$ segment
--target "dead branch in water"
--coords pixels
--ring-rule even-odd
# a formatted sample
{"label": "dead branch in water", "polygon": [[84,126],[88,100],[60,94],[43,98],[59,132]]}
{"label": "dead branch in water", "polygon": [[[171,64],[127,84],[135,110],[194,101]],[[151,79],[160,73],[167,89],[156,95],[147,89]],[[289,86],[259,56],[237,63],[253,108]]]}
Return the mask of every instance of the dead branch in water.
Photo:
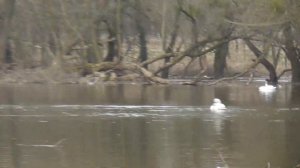
{"label": "dead branch in water", "polygon": [[139,65],[134,63],[124,62],[120,63],[108,62],[101,62],[103,63],[95,64],[87,64],[85,67],[85,71],[89,72],[87,73],[92,73],[101,71],[114,70],[119,70],[123,71],[128,70],[137,73],[141,74],[144,78],[150,82],[160,84],[169,84],[169,81],[156,76],[151,72]]}
{"label": "dead branch in water", "polygon": [[198,82],[202,79],[203,75],[206,71],[206,69],[203,70],[199,73],[196,75],[196,79],[192,81],[186,82],[181,83],[184,85],[197,85]]}
{"label": "dead branch in water", "polygon": [[256,59],[254,63],[253,63],[243,72],[231,77],[225,77],[217,80],[207,85],[214,85],[220,82],[222,82],[228,80],[232,80],[237,78],[243,76],[253,69],[260,63],[260,59]]}

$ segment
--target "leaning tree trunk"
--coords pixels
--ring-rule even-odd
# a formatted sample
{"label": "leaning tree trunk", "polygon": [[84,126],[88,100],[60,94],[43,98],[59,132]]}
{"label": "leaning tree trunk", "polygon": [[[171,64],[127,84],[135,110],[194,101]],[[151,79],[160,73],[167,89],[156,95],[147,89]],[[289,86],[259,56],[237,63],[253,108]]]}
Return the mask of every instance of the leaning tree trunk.
{"label": "leaning tree trunk", "polygon": [[244,39],[244,40],[246,44],[249,48],[260,61],[261,64],[268,70],[269,74],[269,78],[268,82],[274,85],[278,84],[278,79],[275,68],[274,67],[268,60],[264,58],[264,54],[267,54],[262,52],[248,39]]}
{"label": "leaning tree trunk", "polygon": [[219,78],[224,77],[224,71],[226,67],[226,58],[228,54],[229,46],[229,42],[226,42],[224,43],[217,48],[215,52],[214,65],[214,74],[215,78]]}
{"label": "leaning tree trunk", "polygon": [[286,55],[289,60],[291,64],[292,74],[292,82],[300,82],[300,49],[295,46],[295,43],[291,28],[290,24],[289,26],[286,27],[284,31],[285,41],[285,45],[284,52],[285,50]]}

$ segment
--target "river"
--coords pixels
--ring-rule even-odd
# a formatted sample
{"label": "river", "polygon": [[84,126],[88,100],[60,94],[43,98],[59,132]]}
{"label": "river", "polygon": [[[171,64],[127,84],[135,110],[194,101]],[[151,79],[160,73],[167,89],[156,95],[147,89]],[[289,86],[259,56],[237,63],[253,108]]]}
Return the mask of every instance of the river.
{"label": "river", "polygon": [[[267,166],[285,168],[293,168],[300,159],[300,90],[300,86],[285,83],[273,93],[267,95],[259,93],[258,87],[264,83],[259,81],[249,85],[241,82],[222,84],[213,86],[153,85],[129,84],[108,84],[88,86],[84,85],[41,85],[37,84],[19,85],[0,85],[0,168],[7,168],[215,168],[219,167],[240,168],[262,168]],[[214,97],[220,98],[227,107],[225,112],[211,112],[209,108]]]}

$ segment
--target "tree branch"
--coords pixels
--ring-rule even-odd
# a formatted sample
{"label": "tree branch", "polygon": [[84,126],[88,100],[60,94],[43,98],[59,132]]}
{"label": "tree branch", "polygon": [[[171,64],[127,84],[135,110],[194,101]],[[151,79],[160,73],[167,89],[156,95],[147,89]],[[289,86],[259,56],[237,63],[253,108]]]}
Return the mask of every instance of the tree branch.
{"label": "tree branch", "polygon": [[278,75],[277,79],[278,77],[278,81],[285,73],[292,71],[292,69],[285,69]]}
{"label": "tree branch", "polygon": [[228,80],[232,80],[245,75],[247,73],[252,69],[256,67],[260,62],[259,58],[257,58],[254,63],[253,63],[243,72],[231,77],[225,77],[217,80],[207,85],[214,85],[220,82]]}

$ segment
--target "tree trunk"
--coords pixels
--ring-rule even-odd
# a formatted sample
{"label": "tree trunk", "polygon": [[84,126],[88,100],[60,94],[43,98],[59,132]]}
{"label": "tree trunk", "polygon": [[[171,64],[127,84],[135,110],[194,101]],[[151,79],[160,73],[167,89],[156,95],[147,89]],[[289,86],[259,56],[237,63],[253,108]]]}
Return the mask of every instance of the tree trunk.
{"label": "tree trunk", "polygon": [[[180,10],[178,9],[176,13],[174,25],[174,28],[171,34],[171,38],[170,42],[168,46],[165,50],[166,53],[172,53],[175,45],[178,33],[179,26]],[[161,77],[164,78],[168,78],[169,74],[169,68],[164,69],[161,73]],[[170,61],[170,57],[166,57],[168,58],[165,58],[164,63],[165,65],[169,63]]]}
{"label": "tree trunk", "polygon": [[229,44],[229,42],[225,42],[225,43],[221,45],[221,46],[217,48],[215,52],[214,65],[214,74],[215,78],[219,78],[224,77],[224,71],[226,67],[226,58],[228,54]]}
{"label": "tree trunk", "polygon": [[292,82],[299,83],[300,81],[300,65],[299,60],[295,60],[297,61],[291,61],[292,73]]}
{"label": "tree trunk", "polygon": [[245,43],[258,59],[260,59],[260,63],[268,70],[269,74],[269,78],[268,82],[271,84],[276,85],[278,84],[278,80],[276,72],[274,67],[268,60],[264,58],[264,54],[266,54],[267,53],[262,53],[250,40],[246,39],[244,39]]}
{"label": "tree trunk", "polygon": [[98,60],[96,54],[95,49],[90,47],[90,48],[87,49],[87,62],[90,63],[98,63]]}
{"label": "tree trunk", "polygon": [[110,31],[109,32],[109,40],[107,44],[107,54],[104,60],[104,61],[113,62],[114,58],[116,54],[116,42],[114,34]]}
{"label": "tree trunk", "polygon": [[285,50],[286,55],[289,60],[291,64],[292,74],[292,82],[300,82],[300,55],[299,55],[300,50],[295,45],[294,37],[292,33],[291,26],[289,25],[284,29],[285,43],[285,47],[284,52]]}
{"label": "tree trunk", "polygon": [[9,34],[11,27],[11,21],[14,14],[14,12],[15,4],[16,0],[5,0],[1,10],[0,21],[0,58],[1,58],[0,62],[7,63],[11,63],[13,62],[12,49],[11,44],[9,40]]}
{"label": "tree trunk", "polygon": [[[148,59],[147,48],[146,31],[144,27],[143,22],[146,19],[141,16],[144,16],[143,12],[142,14],[142,9],[140,0],[136,0],[136,10],[135,17],[136,27],[139,34],[139,42],[140,46],[139,57],[140,62],[143,62],[147,60]],[[147,69],[148,66],[146,65],[142,66]]]}
{"label": "tree trunk", "polygon": [[[139,29],[139,34],[140,48],[139,59],[140,57],[140,62],[143,62],[147,60],[148,59],[147,48],[146,34],[144,29],[140,24]],[[148,66],[146,65],[142,66],[147,69]]]}
{"label": "tree trunk", "polygon": [[123,57],[122,59],[122,41],[121,37],[122,37],[121,27],[122,21],[121,22],[122,16],[122,2],[121,0],[117,0],[116,15],[116,20],[115,18],[116,22],[115,24],[116,28],[116,56],[118,57],[119,61],[122,61]]}

